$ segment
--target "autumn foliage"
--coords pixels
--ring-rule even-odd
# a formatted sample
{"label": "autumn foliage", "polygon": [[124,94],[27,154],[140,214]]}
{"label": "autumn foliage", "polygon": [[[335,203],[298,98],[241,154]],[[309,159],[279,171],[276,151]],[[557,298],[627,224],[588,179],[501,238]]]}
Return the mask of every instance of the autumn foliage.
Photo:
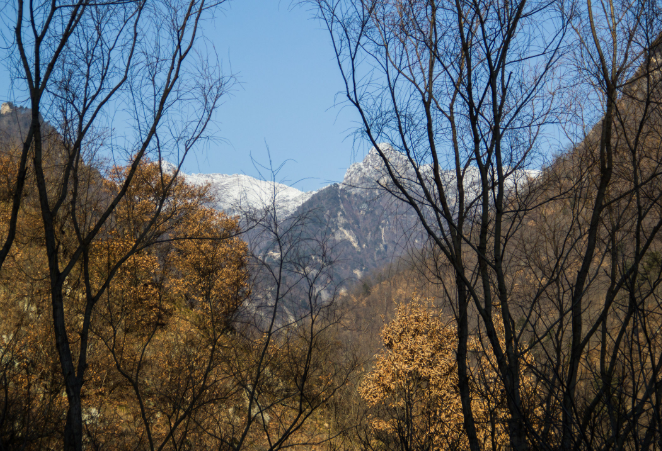
{"label": "autumn foliage", "polygon": [[[384,349],[376,358],[375,366],[364,378],[359,388],[359,394],[371,408],[370,418],[373,440],[388,449],[429,450],[446,450],[467,449],[468,445],[463,423],[462,407],[458,389],[457,361],[455,354],[457,347],[457,330],[429,301],[415,300],[397,305],[394,319],[384,327],[381,333]],[[471,371],[472,404],[479,426],[479,436],[485,449],[504,449],[508,442],[507,427],[508,414],[503,386],[498,377],[495,358],[481,343],[481,337],[471,337],[469,348],[473,356]],[[533,379],[528,375],[522,374],[527,392],[527,405],[535,410],[535,394],[532,389]],[[532,357],[526,353],[525,358],[531,362]]]}
{"label": "autumn foliage", "polygon": [[[173,175],[161,171],[158,164],[150,163],[142,166],[136,174],[137,181],[115,211],[104,232],[91,245],[86,265],[80,264],[65,288],[68,326],[73,330],[81,330],[86,296],[107,284],[92,319],[88,358],[90,362],[83,391],[85,401],[84,420],[87,430],[86,444],[117,449],[141,447],[150,448],[185,437],[190,441],[205,423],[208,404],[231,397],[233,386],[228,380],[225,363],[233,316],[248,295],[247,246],[239,237],[238,221],[210,208],[206,187],[195,187],[173,180],[165,204],[157,203]],[[52,351],[52,326],[42,244],[37,238],[41,223],[32,205],[26,202],[21,213],[21,233],[3,270],[0,301],[3,312],[0,322],[2,333],[0,385],[4,394],[3,405],[8,408],[0,421],[0,437],[4,446],[24,446],[28,449],[47,449],[56,446],[62,430],[66,405],[56,355]],[[118,189],[113,176],[121,177],[126,168],[115,168],[90,197],[93,202]],[[148,240],[138,238],[159,207],[163,211]],[[64,233],[60,244],[66,253],[69,235]],[[92,203],[87,215],[95,215]]]}
{"label": "autumn foliage", "polygon": [[[290,234],[270,236],[286,244],[282,253],[291,260],[263,260],[250,254],[237,218],[215,211],[208,187],[190,185],[155,161],[139,165],[127,193],[91,243],[81,253],[63,287],[66,326],[76,361],[84,351],[87,363],[82,391],[84,446],[89,449],[279,449],[292,446],[319,447],[329,441],[330,431],[327,405],[356,367],[340,351],[334,336],[336,317],[334,302],[314,288],[317,279],[327,282],[328,264],[313,260],[301,248],[312,249],[313,241],[298,242],[303,221],[290,226]],[[59,449],[69,407],[58,354],[53,351],[54,336],[48,268],[41,232],[43,227],[32,184],[28,188],[19,216],[20,229],[0,279],[0,408],[0,445],[10,449]],[[77,226],[69,216],[61,218],[65,226],[58,232],[60,256],[70,257],[80,242],[77,228],[92,224],[121,186],[131,168],[115,166],[105,174],[86,166],[86,204],[79,206]],[[308,309],[292,310],[292,305],[309,305]],[[259,279],[260,292],[254,292],[255,279]],[[82,336],[85,329],[90,331],[84,345]]]}

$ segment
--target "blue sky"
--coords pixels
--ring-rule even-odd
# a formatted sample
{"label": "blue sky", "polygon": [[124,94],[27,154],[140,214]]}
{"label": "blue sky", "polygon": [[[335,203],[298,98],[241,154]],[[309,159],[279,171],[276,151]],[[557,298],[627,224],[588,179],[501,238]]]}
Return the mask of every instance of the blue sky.
{"label": "blue sky", "polygon": [[[346,170],[354,160],[352,137],[348,137],[356,126],[357,115],[352,109],[335,106],[337,93],[343,89],[342,79],[337,68],[328,32],[309,9],[297,5],[291,0],[231,0],[224,4],[213,20],[203,24],[204,35],[221,59],[224,71],[235,75],[238,83],[224,101],[215,118],[213,129],[217,138],[202,151],[190,156],[183,169],[189,173],[241,173],[259,177],[252,158],[265,166],[269,165],[268,145],[274,167],[286,162],[278,174],[276,180],[305,191],[318,189],[333,182],[341,181]],[[11,99],[8,83],[0,84],[0,101]],[[8,77],[4,67],[0,70],[3,80]],[[269,179],[270,173],[264,170],[263,175]]]}
{"label": "blue sky", "polygon": [[342,79],[337,68],[327,30],[313,18],[313,13],[300,6],[293,6],[289,1],[239,0],[227,4],[214,22],[205,25],[205,36],[213,43],[226,71],[236,73],[239,83],[222,106],[216,118],[216,124],[224,141],[212,144],[206,152],[200,153],[189,160],[185,168],[187,172],[243,173],[254,176],[258,174],[251,160],[250,154],[260,163],[268,164],[267,145],[275,166],[289,159],[279,174],[277,180],[304,190],[312,190],[342,179],[346,169],[353,162],[352,139],[348,136],[356,125],[357,115],[352,109],[334,106],[337,93],[343,88]]}

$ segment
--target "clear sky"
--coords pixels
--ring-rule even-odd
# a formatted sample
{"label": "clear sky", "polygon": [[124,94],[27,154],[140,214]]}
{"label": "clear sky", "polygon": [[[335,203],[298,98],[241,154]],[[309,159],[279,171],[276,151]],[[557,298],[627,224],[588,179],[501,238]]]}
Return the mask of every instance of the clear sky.
{"label": "clear sky", "polygon": [[348,136],[356,125],[357,114],[348,107],[334,106],[337,93],[344,87],[335,62],[328,33],[321,23],[313,19],[313,13],[300,6],[293,6],[290,0],[235,0],[229,2],[217,17],[213,27],[205,24],[205,35],[214,44],[226,70],[235,73],[240,83],[222,106],[216,118],[220,136],[226,141],[212,144],[208,150],[190,159],[186,166],[186,172],[221,173],[241,173],[257,176],[250,155],[263,164],[268,163],[267,145],[275,166],[290,158],[276,179],[303,190],[314,190],[330,183],[342,180],[345,170],[353,161],[352,138]]}
{"label": "clear sky", "polygon": [[[288,160],[275,180],[305,191],[318,189],[333,182],[341,181],[346,170],[354,160],[352,137],[348,137],[356,126],[357,115],[352,109],[335,106],[336,96],[343,87],[327,31],[310,10],[296,5],[295,0],[229,0],[216,15],[214,20],[203,25],[204,34],[222,60],[224,72],[235,74],[238,83],[224,101],[215,118],[216,141],[206,146],[206,150],[190,156],[183,169],[189,173],[241,173],[257,177],[258,173],[251,158],[268,167],[268,145],[274,167]],[[0,83],[0,101],[10,99],[9,83]],[[3,66],[0,73],[5,82],[8,76]],[[268,178],[270,174],[266,170],[263,175]]]}

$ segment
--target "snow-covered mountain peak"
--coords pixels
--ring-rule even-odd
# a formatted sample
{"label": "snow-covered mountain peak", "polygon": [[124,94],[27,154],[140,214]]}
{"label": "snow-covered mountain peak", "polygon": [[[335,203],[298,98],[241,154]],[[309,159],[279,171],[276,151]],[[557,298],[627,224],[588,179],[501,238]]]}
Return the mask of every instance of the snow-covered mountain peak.
{"label": "snow-covered mountain peak", "polygon": [[[292,214],[304,203],[317,193],[325,190],[329,187],[316,191],[305,192],[285,184],[257,179],[243,174],[228,175],[224,174],[180,174],[186,181],[195,185],[209,184],[216,199],[215,207],[229,214],[235,214],[275,207],[279,217],[284,219]],[[339,188],[353,194],[365,197],[366,201],[380,195],[381,191],[379,185],[392,187],[392,181],[387,171],[382,157],[374,146],[361,161],[353,164],[349,167]],[[389,162],[392,169],[403,184],[413,193],[421,193],[414,170],[406,155],[396,150],[390,144],[384,143],[379,145],[381,151]],[[463,170],[463,187],[468,200],[472,200],[481,193],[480,171],[474,166],[469,166]],[[539,175],[539,171],[531,170],[508,170],[508,176],[505,182],[505,187],[508,191],[524,186]],[[458,187],[455,170],[440,170],[441,179],[446,189],[446,193],[452,204]],[[432,166],[427,163],[417,167],[419,176],[424,179],[426,184],[434,184]],[[164,162],[164,170],[175,171],[175,166]]]}
{"label": "snow-covered mountain peak", "polygon": [[[354,192],[375,190],[381,186],[393,187],[393,183],[384,163],[384,159],[374,146],[362,161],[352,164],[346,173],[341,187]],[[392,170],[401,183],[412,193],[422,195],[419,176],[426,185],[433,185],[435,176],[432,164],[422,164],[413,166],[407,155],[394,149],[390,144],[384,143],[378,145],[382,153],[387,159]],[[481,192],[481,176],[478,166],[470,165],[462,170],[462,183],[467,199],[474,200]],[[539,171],[519,169],[504,168],[506,174],[505,187],[507,191],[525,186],[528,182],[538,176]],[[438,173],[446,190],[446,194],[453,202],[457,189],[456,170],[441,168]],[[495,182],[494,178],[495,174],[490,173],[491,184]]]}
{"label": "snow-covered mountain peak", "polygon": [[[373,147],[362,161],[352,164],[347,171],[342,182],[343,186],[349,188],[369,188],[374,187],[374,183],[380,180],[388,175],[383,159],[375,147]],[[406,156],[396,150],[388,143],[380,143],[379,148],[386,157],[393,168],[397,170],[406,168],[408,161]]]}
{"label": "snow-covered mountain peak", "polygon": [[279,217],[284,218],[294,212],[299,206],[313,195],[316,191],[304,192],[292,187],[276,182],[261,180],[242,174],[227,175],[223,174],[185,174],[184,178],[188,182],[195,185],[211,184],[211,192],[216,198],[216,208],[232,214],[254,210],[261,210],[275,205]]}

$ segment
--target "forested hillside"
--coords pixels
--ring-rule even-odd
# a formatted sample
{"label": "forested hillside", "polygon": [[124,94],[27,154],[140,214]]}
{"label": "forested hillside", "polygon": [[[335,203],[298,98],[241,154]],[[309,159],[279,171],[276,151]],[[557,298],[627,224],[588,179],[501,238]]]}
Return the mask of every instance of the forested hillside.
{"label": "forested hillside", "polygon": [[[361,115],[363,136],[376,147],[387,169],[383,188],[415,211],[419,225],[427,234],[427,247],[416,263],[427,286],[435,287],[429,299],[411,292],[413,303],[401,305],[382,335],[385,349],[357,392],[373,410],[362,442],[380,449],[658,449],[660,440],[660,368],[659,301],[661,228],[660,41],[659,5],[655,2],[628,4],[613,2],[545,2],[369,3],[319,0],[319,15],[329,29],[349,104]],[[545,161],[540,174],[524,184],[512,183],[514,176]],[[566,142],[561,152],[551,154],[553,136],[560,133]],[[385,141],[402,156],[395,163],[379,144]],[[450,180],[443,175],[449,168],[456,175]]]}
{"label": "forested hillside", "polygon": [[[135,171],[135,182],[84,255],[73,262],[64,290],[67,329],[82,331],[70,340],[74,362],[84,358],[86,372],[81,391],[85,447],[108,449],[201,448],[255,449],[275,440],[282,444],[323,442],[324,434],[311,428],[294,435],[306,420],[313,421],[335,390],[344,385],[355,364],[339,355],[329,355],[334,319],[323,312],[334,307],[331,302],[322,305],[314,298],[307,298],[312,305],[292,324],[287,324],[275,290],[290,291],[289,296],[305,296],[306,289],[290,275],[287,286],[260,274],[274,270],[250,259],[246,243],[241,239],[237,220],[211,208],[208,189],[180,182],[153,162],[145,161]],[[43,228],[33,176],[27,175],[14,243],[3,267],[0,296],[2,410],[0,438],[3,449],[59,449],[67,424],[66,387],[60,375],[58,354],[53,353],[53,323],[45,245],[39,231]],[[92,220],[116,193],[129,167],[114,167],[105,175],[91,166],[79,167],[78,188],[85,193],[76,216],[62,220],[56,247],[63,259],[76,253],[78,222]],[[29,111],[15,111],[2,117],[5,122],[15,125],[2,129],[6,144],[1,156],[5,182],[16,166],[17,151],[15,131]],[[62,152],[61,137],[53,135],[45,152],[54,163]],[[10,185],[5,184],[2,223],[5,235],[11,203]],[[148,239],[137,245],[137,239],[151,220]],[[88,314],[92,292],[95,315]],[[154,222],[154,211],[160,208],[159,220]]]}
{"label": "forested hillside", "polygon": [[200,28],[224,3],[196,0],[42,3],[14,0],[2,10],[4,53],[18,105],[3,103],[0,119],[0,450],[345,450],[349,451],[508,450],[661,450],[662,446],[662,13],[656,0],[633,2],[561,0],[409,1],[312,0],[306,3],[325,27],[340,74],[345,105],[357,114],[356,140],[371,148],[364,160],[351,166],[343,181],[308,196],[287,188],[283,206],[274,188],[261,207],[221,212],[223,190],[181,173],[187,158],[213,139],[210,130],[235,78],[223,71],[217,53]]}

